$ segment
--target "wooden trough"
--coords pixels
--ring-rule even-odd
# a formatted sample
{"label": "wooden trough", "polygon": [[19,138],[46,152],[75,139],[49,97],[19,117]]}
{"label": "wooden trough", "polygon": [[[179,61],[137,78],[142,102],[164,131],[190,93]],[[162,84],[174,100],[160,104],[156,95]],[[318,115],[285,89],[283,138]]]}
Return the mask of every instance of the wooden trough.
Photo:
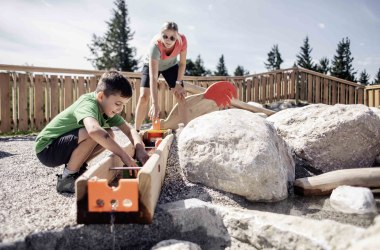
{"label": "wooden trough", "polygon": [[[173,135],[170,130],[152,130],[144,132],[143,137],[146,146],[151,149],[150,158],[138,172],[137,178],[127,178],[123,177],[123,169],[123,164],[119,157],[112,154],[100,161],[97,165],[92,167],[81,176],[77,180],[75,184],[77,205],[77,224],[109,224],[113,215],[115,223],[119,224],[126,223],[137,223],[148,224],[152,223],[154,212],[160,193],[162,185],[164,180],[168,155],[173,139]],[[134,155],[134,148],[129,142],[123,149],[130,155]],[[157,148],[154,147],[156,139],[162,139],[162,140]]]}

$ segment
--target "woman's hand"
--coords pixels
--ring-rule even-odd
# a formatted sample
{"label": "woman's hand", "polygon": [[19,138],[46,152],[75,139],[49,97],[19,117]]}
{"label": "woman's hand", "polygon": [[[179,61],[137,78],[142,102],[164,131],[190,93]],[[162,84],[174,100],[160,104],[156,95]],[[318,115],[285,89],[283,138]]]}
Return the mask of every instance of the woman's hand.
{"label": "woman's hand", "polygon": [[157,104],[153,104],[155,105],[152,105],[149,111],[149,116],[151,120],[153,120],[157,118],[159,118],[159,114],[160,112],[159,108]]}
{"label": "woman's hand", "polygon": [[177,83],[174,89],[171,90],[173,90],[173,94],[178,98],[176,99],[183,100],[184,100],[186,95],[186,92],[184,88],[178,84]]}

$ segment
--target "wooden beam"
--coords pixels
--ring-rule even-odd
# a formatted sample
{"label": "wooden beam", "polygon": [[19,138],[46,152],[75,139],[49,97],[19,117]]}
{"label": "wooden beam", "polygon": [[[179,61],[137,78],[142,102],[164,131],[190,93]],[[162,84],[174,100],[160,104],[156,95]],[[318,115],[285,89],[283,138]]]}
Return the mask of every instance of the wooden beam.
{"label": "wooden beam", "polygon": [[356,186],[374,188],[380,187],[380,167],[374,167],[370,168],[360,168],[339,170],[333,171],[323,174],[316,176],[298,179],[295,180],[294,186],[294,190],[296,194],[305,195],[305,196],[314,195],[325,195],[330,194],[332,190],[342,185]]}
{"label": "wooden beam", "polygon": [[[269,116],[275,113],[276,112],[268,109],[253,106],[246,103],[242,101],[236,99],[232,99],[231,101],[231,105],[235,107],[253,112],[265,113],[265,114]],[[204,93],[202,92],[206,91],[206,88],[205,88],[191,84],[187,82],[184,82],[185,89],[189,92],[195,94]]]}

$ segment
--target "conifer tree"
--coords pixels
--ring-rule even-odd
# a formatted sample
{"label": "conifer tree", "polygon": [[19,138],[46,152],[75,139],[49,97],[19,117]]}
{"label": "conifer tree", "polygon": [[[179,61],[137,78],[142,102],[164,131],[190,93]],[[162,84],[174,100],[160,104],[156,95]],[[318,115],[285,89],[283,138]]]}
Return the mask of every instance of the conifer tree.
{"label": "conifer tree", "polygon": [[226,66],[225,67],[224,55],[222,54],[216,67],[216,71],[214,71],[214,75],[217,76],[228,76],[228,72]]}
{"label": "conifer tree", "polygon": [[268,55],[267,63],[264,63],[269,72],[271,70],[276,70],[280,69],[280,65],[281,65],[283,61],[281,57],[281,55],[278,48],[278,44],[274,45]]}
{"label": "conifer tree", "polygon": [[114,4],[116,7],[113,11],[113,15],[110,20],[111,21],[106,22],[108,26],[106,33],[102,36],[93,35],[92,43],[88,45],[93,58],[88,58],[94,67],[100,70],[115,69],[121,71],[133,71],[137,69],[138,61],[135,57],[136,53],[136,49],[130,45],[130,42],[133,38],[134,32],[132,32],[129,26],[130,21],[129,19],[127,7],[124,0],[115,0]]}
{"label": "conifer tree", "polygon": [[190,59],[186,59],[186,66],[185,75],[190,76],[195,76],[195,66],[194,62]]}
{"label": "conifer tree", "polygon": [[366,71],[365,69],[360,73],[360,77],[359,82],[363,85],[368,85],[369,83],[370,76],[369,75]]}
{"label": "conifer tree", "polygon": [[235,68],[234,76],[241,76],[248,75],[249,73],[249,71],[243,68],[245,67],[238,65],[236,69]]}
{"label": "conifer tree", "polygon": [[297,65],[306,69],[312,70],[316,70],[316,68],[314,64],[311,56],[312,48],[310,48],[308,35],[305,39],[303,44],[304,45],[300,47],[301,51],[300,52],[297,56]]}
{"label": "conifer tree", "polygon": [[375,85],[380,84],[380,67],[378,71],[378,72],[373,82],[372,81],[372,85]]}
{"label": "conifer tree", "polygon": [[355,81],[355,75],[357,72],[353,70],[352,61],[355,59],[351,56],[350,45],[350,41],[347,36],[344,40],[344,37],[338,44],[337,51],[336,49],[336,54],[332,60],[331,75],[336,77],[350,81]]}
{"label": "conifer tree", "polygon": [[320,59],[319,63],[316,67],[316,71],[324,74],[328,74],[328,73],[330,70],[329,63],[329,59],[326,57],[324,57]]}
{"label": "conifer tree", "polygon": [[204,63],[200,55],[198,55],[196,60],[195,61],[195,75],[198,76],[204,76],[210,73],[210,72],[205,68]]}

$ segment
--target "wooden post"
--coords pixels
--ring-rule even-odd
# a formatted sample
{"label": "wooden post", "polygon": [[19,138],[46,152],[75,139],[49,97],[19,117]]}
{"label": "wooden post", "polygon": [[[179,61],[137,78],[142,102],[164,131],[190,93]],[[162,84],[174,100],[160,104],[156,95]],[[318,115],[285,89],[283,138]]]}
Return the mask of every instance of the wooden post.
{"label": "wooden post", "polygon": [[318,76],[316,76],[316,80],[315,85],[316,83],[315,90],[316,88],[315,99],[315,103],[320,103],[321,101],[321,92],[320,77]]}
{"label": "wooden post", "polygon": [[43,75],[37,75],[35,76],[34,89],[34,113],[35,127],[39,132],[44,126],[44,113],[45,113],[43,108],[44,102],[43,98],[44,94],[44,92]]}
{"label": "wooden post", "polygon": [[6,133],[11,131],[11,117],[10,98],[10,90],[11,86],[10,81],[10,77],[8,73],[0,73],[0,103],[1,121],[0,132],[2,133]]}
{"label": "wooden post", "polygon": [[19,74],[18,96],[18,131],[26,131],[29,129],[28,122],[28,95],[29,89],[28,76],[25,74]]}

